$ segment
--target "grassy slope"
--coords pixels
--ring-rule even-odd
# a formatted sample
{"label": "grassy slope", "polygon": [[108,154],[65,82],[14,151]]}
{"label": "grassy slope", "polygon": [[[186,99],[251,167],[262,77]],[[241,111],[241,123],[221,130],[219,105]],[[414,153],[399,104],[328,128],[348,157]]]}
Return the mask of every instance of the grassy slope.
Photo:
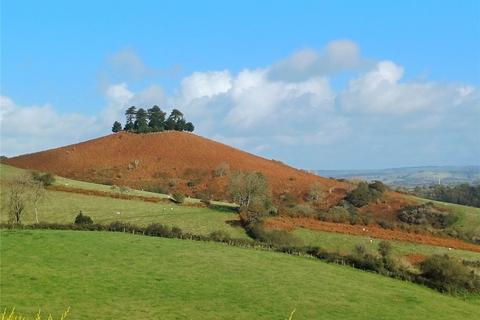
{"label": "grassy slope", "polygon": [[[369,252],[376,252],[378,248],[378,244],[383,240],[365,236],[361,236],[337,233],[310,230],[306,229],[297,229],[293,233],[301,238],[306,245],[318,246],[326,249],[343,253],[351,253],[356,244],[363,244]],[[399,257],[414,254],[419,254],[427,256],[433,254],[447,254],[455,257],[468,259],[471,260],[480,260],[480,253],[462,250],[448,250],[448,248],[438,247],[413,243],[398,241],[388,241],[392,244],[394,256]]]}
{"label": "grassy slope", "polygon": [[[239,218],[232,212],[224,212],[203,207],[193,207],[176,205],[172,203],[152,203],[134,200],[126,200],[54,191],[48,191],[45,198],[38,207],[40,221],[67,223],[73,222],[80,209],[97,223],[106,223],[118,220],[125,221],[138,225],[146,225],[154,222],[177,226],[188,232],[199,234],[207,234],[213,231],[222,230],[227,232],[234,238],[247,238],[243,228],[231,226],[227,221],[235,221]],[[7,198],[8,187],[3,185],[0,191],[0,198],[2,209],[0,217],[0,221],[5,222],[8,218],[6,212],[8,197]],[[1,165],[1,181],[22,173],[23,170]],[[32,208],[28,208],[25,213],[24,223],[31,223],[35,222]],[[105,186],[95,185],[98,190]]]}
{"label": "grassy slope", "polygon": [[296,308],[294,319],[472,319],[478,314],[479,298],[472,298],[466,301],[439,293],[424,287],[345,267],[326,264],[317,260],[249,249],[230,247],[219,244],[145,237],[114,233],[61,231],[1,231],[1,308],[15,306],[19,312],[31,314],[39,309],[58,314],[68,306],[72,308],[71,319],[284,319]]}

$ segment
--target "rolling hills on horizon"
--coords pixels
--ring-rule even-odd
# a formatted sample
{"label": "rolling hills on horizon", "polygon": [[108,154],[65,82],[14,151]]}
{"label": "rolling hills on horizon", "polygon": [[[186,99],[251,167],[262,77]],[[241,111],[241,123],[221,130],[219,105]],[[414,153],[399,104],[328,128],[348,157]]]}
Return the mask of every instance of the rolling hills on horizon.
{"label": "rolling hills on horizon", "polygon": [[440,184],[451,185],[463,183],[476,184],[480,184],[480,165],[472,165],[470,166],[429,166],[407,167],[380,169],[350,170],[314,170],[315,173],[325,177],[352,179],[377,180],[381,181],[386,184],[392,186],[412,187],[425,185]]}

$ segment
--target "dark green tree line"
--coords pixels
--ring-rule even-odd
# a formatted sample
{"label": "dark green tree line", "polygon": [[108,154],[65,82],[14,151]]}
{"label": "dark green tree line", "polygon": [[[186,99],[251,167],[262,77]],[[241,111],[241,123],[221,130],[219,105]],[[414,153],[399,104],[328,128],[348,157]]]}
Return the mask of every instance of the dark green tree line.
{"label": "dark green tree line", "polygon": [[[138,133],[159,132],[166,130],[184,131],[193,132],[195,128],[191,122],[187,122],[182,112],[177,109],[173,109],[167,119],[166,117],[166,113],[162,111],[160,107],[155,105],[151,108],[146,110],[142,108],[137,109],[135,106],[132,106],[125,111],[125,119],[126,121],[123,130],[126,131]],[[122,130],[121,122],[115,121],[112,127],[112,132],[118,132]]]}

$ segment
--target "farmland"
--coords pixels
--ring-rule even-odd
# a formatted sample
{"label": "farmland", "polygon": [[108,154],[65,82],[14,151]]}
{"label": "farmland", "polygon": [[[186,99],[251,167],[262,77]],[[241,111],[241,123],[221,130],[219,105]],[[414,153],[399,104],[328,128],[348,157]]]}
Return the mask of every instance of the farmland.
{"label": "farmland", "polygon": [[219,244],[146,237],[117,233],[66,231],[1,231],[2,261],[21,261],[21,264],[2,263],[1,307],[14,306],[23,314],[32,314],[39,309],[56,315],[71,306],[71,319],[110,319],[127,318],[196,319],[225,319],[235,315],[235,319],[286,319],[295,308],[294,319],[473,319],[477,313],[479,300],[473,297],[466,300],[438,293],[428,288],[341,266],[328,264],[312,259],[256,250],[231,247]]}

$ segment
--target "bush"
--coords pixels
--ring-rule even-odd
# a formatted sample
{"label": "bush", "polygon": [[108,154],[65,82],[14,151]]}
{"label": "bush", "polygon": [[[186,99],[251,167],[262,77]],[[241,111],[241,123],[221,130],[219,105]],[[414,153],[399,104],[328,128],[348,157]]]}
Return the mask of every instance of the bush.
{"label": "bush", "polygon": [[281,194],[280,193],[279,197],[281,205],[286,207],[289,208],[293,208],[297,203],[297,198],[293,194],[286,192],[285,192]]}
{"label": "bush", "polygon": [[384,229],[389,229],[393,230],[395,226],[394,223],[391,222],[386,220],[382,220],[377,223]]}
{"label": "bush", "polygon": [[373,189],[381,193],[383,193],[387,190],[387,186],[380,181],[376,180],[369,184],[369,188]]}
{"label": "bush", "polygon": [[53,184],[55,180],[55,176],[51,173],[42,173],[35,171],[34,170],[31,174],[32,178],[37,181],[41,182],[44,186],[49,186]]}
{"label": "bush", "polygon": [[171,227],[157,223],[155,223],[148,225],[145,229],[145,234],[151,236],[163,237],[172,238],[182,238],[183,234],[183,232],[180,228],[176,227]]}
{"label": "bush", "polygon": [[262,224],[263,223],[252,223],[246,228],[249,235],[256,240],[261,241],[273,246],[280,247],[297,247],[301,244],[301,240],[297,237],[290,233],[284,230],[266,230]]}
{"label": "bush", "polygon": [[430,225],[435,228],[445,228],[455,223],[458,218],[455,214],[451,213],[446,213],[441,211],[434,207],[433,203],[427,203],[420,205],[408,205],[401,208],[398,213],[397,216],[398,219],[403,222],[412,225]]}
{"label": "bush", "polygon": [[378,246],[378,253],[385,259],[391,256],[392,250],[392,246],[390,242],[386,241],[381,241]]}
{"label": "bush", "polygon": [[180,193],[174,193],[172,196],[172,200],[177,203],[183,203],[185,199],[185,195],[184,195]]}
{"label": "bush", "polygon": [[81,210],[78,215],[76,217],[74,223],[77,225],[89,225],[93,224],[93,221],[90,216],[84,215]]}
{"label": "bush", "polygon": [[214,241],[221,242],[226,242],[230,240],[232,240],[231,239],[230,235],[226,232],[222,230],[217,231],[212,232],[209,234],[209,238]]}
{"label": "bush", "polygon": [[476,276],[474,272],[459,262],[446,255],[433,255],[420,263],[421,277],[427,285],[442,292],[447,292],[453,294],[480,293],[480,279]]}
{"label": "bush", "polygon": [[328,220],[332,221],[336,223],[343,223],[350,222],[351,216],[352,216],[350,212],[345,208],[341,206],[337,206],[330,208],[328,211]]}
{"label": "bush", "polygon": [[360,207],[364,206],[373,201],[381,197],[382,192],[376,189],[377,185],[372,186],[365,182],[360,182],[357,187],[357,188],[347,194],[346,200],[356,207]]}

